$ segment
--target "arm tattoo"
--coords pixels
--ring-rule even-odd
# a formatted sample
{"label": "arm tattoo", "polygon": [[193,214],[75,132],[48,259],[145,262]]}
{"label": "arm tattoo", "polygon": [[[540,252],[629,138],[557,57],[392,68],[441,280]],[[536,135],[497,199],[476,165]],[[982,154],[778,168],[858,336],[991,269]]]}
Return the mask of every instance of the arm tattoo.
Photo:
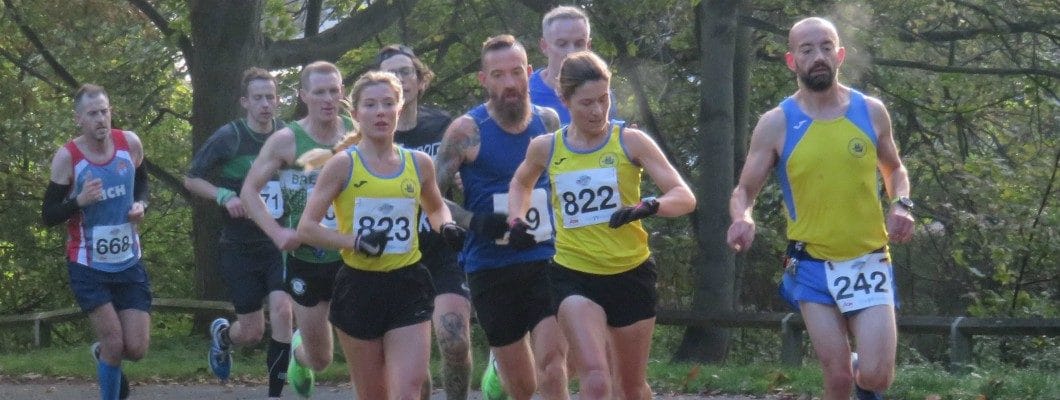
{"label": "arm tattoo", "polygon": [[547,112],[542,115],[544,122],[545,126],[549,133],[554,132],[560,128],[560,123],[559,119],[558,114],[554,112]]}
{"label": "arm tattoo", "polygon": [[447,135],[442,141],[438,155],[436,157],[437,172],[436,177],[439,188],[442,193],[449,193],[454,183],[455,175],[464,161],[468,150],[479,146],[480,142],[480,137],[476,126],[472,124],[468,131],[461,134],[457,134]]}

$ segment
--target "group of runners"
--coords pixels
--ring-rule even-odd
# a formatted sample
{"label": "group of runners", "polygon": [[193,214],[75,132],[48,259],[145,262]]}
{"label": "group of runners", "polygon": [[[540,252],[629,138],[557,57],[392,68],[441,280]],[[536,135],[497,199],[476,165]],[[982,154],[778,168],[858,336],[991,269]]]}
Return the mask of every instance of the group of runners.
{"label": "group of runners", "polygon": [[[568,380],[578,379],[581,399],[651,398],[646,373],[657,300],[656,270],[641,219],[651,216],[679,217],[695,210],[695,195],[650,136],[616,118],[609,67],[591,48],[589,18],[579,7],[559,6],[544,15],[539,47],[549,60],[545,69],[531,69],[525,47],[511,35],[492,36],[483,42],[478,79],[488,99],[459,117],[420,103],[435,74],[406,45],[381,48],[370,71],[360,76],[347,92],[338,67],[320,60],[301,70],[298,93],[305,115],[287,124],[278,118],[277,80],[267,71],[253,67],[243,74],[240,102],[246,115],[219,128],[197,151],[183,183],[193,195],[215,202],[222,212],[219,268],[235,309],[236,319],[218,318],[210,325],[209,369],[223,381],[231,372],[233,346],[257,343],[269,332],[266,360],[269,398],[279,398],[287,382],[299,396],[311,397],[315,374],[331,364],[335,336],[342,348],[358,399],[428,397],[432,326],[442,359],[443,387],[448,398],[467,398],[471,371],[470,321],[473,309],[491,350],[481,388],[485,398],[569,399]],[[788,65],[798,76],[799,91],[760,119],[739,184],[733,194],[728,242],[736,252],[748,249],[754,237],[753,202],[774,166],[784,191],[791,246],[782,292],[801,311],[825,373],[825,398],[877,398],[893,379],[895,343],[893,270],[887,260],[887,241],[907,241],[913,232],[908,177],[898,156],[883,103],[839,84],[836,75],[845,54],[833,24],[817,17],[797,22],[789,34]],[[151,295],[136,228],[147,208],[148,193],[141,141],[133,132],[111,129],[109,101],[103,88],[86,84],[74,97],[79,136],[56,151],[42,212],[46,224],[67,223],[69,283],[100,341],[93,347],[102,399],[126,398],[129,389],[120,362],[141,359],[148,348]],[[872,280],[872,292],[831,287],[841,280]],[[878,169],[893,201],[885,216],[876,187]],[[640,193],[645,171],[658,190],[651,197]],[[849,337],[852,333],[862,352],[852,367]]]}

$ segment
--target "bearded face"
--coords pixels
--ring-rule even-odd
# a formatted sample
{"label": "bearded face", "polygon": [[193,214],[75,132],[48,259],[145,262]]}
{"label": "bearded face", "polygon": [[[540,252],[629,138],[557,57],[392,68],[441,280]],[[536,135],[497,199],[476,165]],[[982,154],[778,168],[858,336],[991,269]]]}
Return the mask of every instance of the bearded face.
{"label": "bearded face", "polygon": [[820,61],[813,64],[808,70],[798,72],[798,78],[809,90],[818,92],[826,90],[832,87],[836,80],[836,70],[823,61]]}
{"label": "bearded face", "polygon": [[525,120],[529,114],[531,109],[531,104],[529,99],[528,88],[525,86],[521,87],[491,88],[488,90],[490,104],[495,115],[502,122],[507,125],[515,125]]}

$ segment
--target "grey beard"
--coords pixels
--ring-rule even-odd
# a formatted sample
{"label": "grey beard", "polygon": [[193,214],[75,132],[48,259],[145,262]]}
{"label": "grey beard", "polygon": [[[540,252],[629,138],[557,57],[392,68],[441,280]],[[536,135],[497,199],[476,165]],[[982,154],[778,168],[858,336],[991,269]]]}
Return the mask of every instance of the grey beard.
{"label": "grey beard", "polygon": [[493,110],[497,118],[505,125],[516,125],[524,121],[530,112],[530,106],[529,101],[516,107],[498,106]]}

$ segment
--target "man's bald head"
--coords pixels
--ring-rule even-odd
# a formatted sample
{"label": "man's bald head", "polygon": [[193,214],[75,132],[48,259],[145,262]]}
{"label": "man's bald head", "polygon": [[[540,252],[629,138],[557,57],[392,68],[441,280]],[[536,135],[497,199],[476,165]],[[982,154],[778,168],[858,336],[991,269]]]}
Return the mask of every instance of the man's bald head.
{"label": "man's bald head", "polygon": [[789,31],[788,39],[789,51],[793,51],[799,47],[812,33],[819,33],[823,30],[830,37],[836,47],[840,47],[839,39],[837,30],[835,26],[832,22],[820,17],[809,17],[796,22]]}

